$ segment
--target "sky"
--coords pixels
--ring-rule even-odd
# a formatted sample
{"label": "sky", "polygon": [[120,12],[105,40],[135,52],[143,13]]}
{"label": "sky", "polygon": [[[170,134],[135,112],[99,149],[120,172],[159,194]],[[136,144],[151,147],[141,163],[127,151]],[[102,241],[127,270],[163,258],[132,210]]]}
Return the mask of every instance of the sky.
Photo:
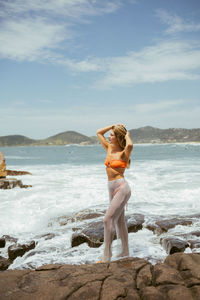
{"label": "sky", "polygon": [[35,139],[46,138],[64,131],[73,130],[88,136],[96,135],[96,129],[110,125],[122,123],[131,129],[147,126],[151,126],[159,128],[200,128],[200,0],[34,0],[0,0],[0,136],[19,134]]}

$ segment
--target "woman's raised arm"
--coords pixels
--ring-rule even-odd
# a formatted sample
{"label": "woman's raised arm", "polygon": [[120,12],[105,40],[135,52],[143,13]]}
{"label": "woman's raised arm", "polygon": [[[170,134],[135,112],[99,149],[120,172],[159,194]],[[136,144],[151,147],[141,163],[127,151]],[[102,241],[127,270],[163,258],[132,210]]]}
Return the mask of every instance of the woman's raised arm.
{"label": "woman's raised arm", "polygon": [[113,125],[105,127],[104,128],[98,129],[96,133],[97,133],[97,136],[99,140],[103,147],[107,150],[108,148],[109,143],[104,136],[105,133],[110,130],[115,126]]}

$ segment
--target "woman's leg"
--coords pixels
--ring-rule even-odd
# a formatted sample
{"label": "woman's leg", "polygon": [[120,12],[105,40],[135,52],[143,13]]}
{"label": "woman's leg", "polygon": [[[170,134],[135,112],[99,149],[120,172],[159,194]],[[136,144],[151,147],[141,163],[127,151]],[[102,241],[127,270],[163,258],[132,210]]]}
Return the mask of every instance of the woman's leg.
{"label": "woman's leg", "polygon": [[[127,183],[126,182],[119,186],[118,185],[117,192],[114,196],[111,201],[110,207],[106,213],[104,220],[104,244],[105,242],[104,256],[103,261],[105,262],[110,261],[111,255],[112,257],[111,246],[114,235],[115,228],[114,224],[116,223],[123,212],[124,211],[124,207],[126,203],[130,197],[130,189]],[[128,238],[126,235],[128,234],[125,229],[127,224],[123,224],[123,220],[121,218],[121,222],[119,222],[119,235],[121,234],[121,237],[120,237],[123,242],[124,248],[127,252],[127,246],[125,246],[126,243],[128,246]],[[122,236],[123,235],[125,235],[125,238]]]}

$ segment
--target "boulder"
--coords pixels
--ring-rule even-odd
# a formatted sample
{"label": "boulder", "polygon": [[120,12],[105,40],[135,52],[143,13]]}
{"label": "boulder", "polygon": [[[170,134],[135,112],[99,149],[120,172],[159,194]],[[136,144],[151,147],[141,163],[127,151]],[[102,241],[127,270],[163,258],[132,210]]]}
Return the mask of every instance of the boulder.
{"label": "boulder", "polygon": [[191,219],[183,218],[184,219],[180,218],[173,218],[171,219],[167,219],[158,221],[157,220],[155,224],[159,226],[160,232],[161,233],[166,232],[170,229],[173,228],[178,225],[187,226],[185,225],[190,225],[192,224],[192,220]]}
{"label": "boulder", "polygon": [[131,232],[138,232],[136,231],[142,230],[144,221],[144,215],[140,214],[135,214],[126,218],[127,220],[127,224],[129,234]]}
{"label": "boulder", "polygon": [[6,242],[13,242],[15,243],[19,240],[17,238],[9,236],[10,235],[3,235],[2,238],[4,238]]}
{"label": "boulder", "polygon": [[160,242],[164,249],[166,250],[167,254],[172,254],[178,252],[184,252],[187,247],[189,247],[189,244],[185,241],[175,237],[165,237],[160,239]]}
{"label": "boulder", "polygon": [[6,243],[6,241],[4,237],[1,237],[0,240],[0,248],[4,248]]}
{"label": "boulder", "polygon": [[1,256],[0,257],[0,271],[2,271],[7,270],[10,265],[12,262],[8,259]]}
{"label": "boulder", "polygon": [[1,178],[0,181],[0,189],[11,189],[15,187],[18,187],[22,188],[23,186],[22,181],[20,180],[18,180],[14,178],[6,179],[8,178],[4,179]]}
{"label": "boulder", "polygon": [[14,178],[0,178],[0,189],[11,189],[16,187],[25,188],[32,187],[32,185],[23,185],[22,181]]}
{"label": "boulder", "polygon": [[[72,235],[71,244],[72,248],[86,242],[90,247],[99,247],[103,244],[104,240],[104,228],[103,219],[102,221],[98,221],[89,223],[85,227],[81,232],[77,233],[77,232]],[[128,230],[128,232],[137,232],[137,231],[142,229],[142,225],[144,222],[144,216],[139,214],[135,214],[126,218]],[[115,232],[114,237],[115,240],[117,237]]]}
{"label": "boulder", "polygon": [[28,244],[22,244],[24,245],[19,244],[15,244],[8,247],[8,255],[10,260],[12,261],[16,259],[16,257],[21,256],[22,256],[27,252],[35,248],[36,244],[35,245],[35,241],[32,241]]}
{"label": "boulder", "polygon": [[121,299],[131,300],[196,300],[200,299],[200,254],[191,254],[177,253],[167,257],[164,263],[159,263],[154,266],[144,259],[136,258],[129,258],[116,261],[110,263],[75,265],[45,265],[35,270],[11,270],[0,272],[0,294],[2,300],[13,300],[17,299],[28,300],[56,300],[66,299],[71,300],[78,300],[83,299],[92,300],[96,300],[100,299],[105,300],[123,300]]}

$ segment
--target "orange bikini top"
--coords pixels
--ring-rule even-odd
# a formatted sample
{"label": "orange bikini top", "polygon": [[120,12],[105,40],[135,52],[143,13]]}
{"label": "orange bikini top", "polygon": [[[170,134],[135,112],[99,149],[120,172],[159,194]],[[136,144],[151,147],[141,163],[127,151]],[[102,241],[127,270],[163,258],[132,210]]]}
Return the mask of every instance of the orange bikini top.
{"label": "orange bikini top", "polygon": [[126,168],[127,166],[127,162],[123,160],[113,160],[109,161],[107,157],[105,160],[105,164],[107,167],[118,168]]}

